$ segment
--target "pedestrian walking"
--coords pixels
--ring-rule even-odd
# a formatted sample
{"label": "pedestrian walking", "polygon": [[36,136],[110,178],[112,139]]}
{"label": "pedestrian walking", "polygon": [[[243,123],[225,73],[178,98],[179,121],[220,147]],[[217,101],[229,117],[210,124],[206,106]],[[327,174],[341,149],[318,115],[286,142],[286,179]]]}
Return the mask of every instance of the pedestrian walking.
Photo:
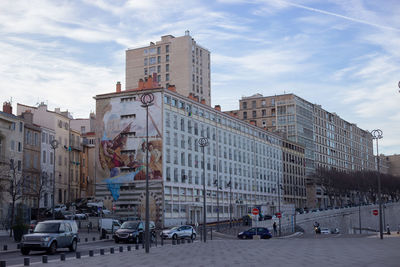
{"label": "pedestrian walking", "polygon": [[392,234],[390,232],[390,228],[388,223],[386,227],[387,233],[388,235]]}
{"label": "pedestrian walking", "polygon": [[277,225],[275,221],[273,224],[273,228],[274,236],[278,235],[277,234]]}

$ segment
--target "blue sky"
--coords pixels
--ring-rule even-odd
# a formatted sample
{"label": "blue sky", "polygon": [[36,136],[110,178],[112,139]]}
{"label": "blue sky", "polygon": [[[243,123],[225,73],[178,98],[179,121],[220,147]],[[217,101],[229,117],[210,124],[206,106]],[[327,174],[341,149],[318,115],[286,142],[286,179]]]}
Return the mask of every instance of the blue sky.
{"label": "blue sky", "polygon": [[211,70],[212,104],[222,104],[222,110],[237,109],[239,98],[257,93],[267,95],[294,93],[311,102],[315,103],[366,130],[382,129],[385,135],[380,144],[380,151],[386,154],[400,153],[400,94],[397,85],[400,78],[400,6],[398,1],[350,0],[287,0],[224,0],[214,1],[142,0],[138,1],[98,0],[64,1],[44,0],[2,0],[0,4],[0,89],[2,101],[13,99],[13,103],[35,104],[43,101],[48,103],[50,109],[57,107],[70,110],[75,117],[87,117],[95,108],[94,95],[114,91],[116,81],[125,82],[125,49],[143,46],[167,34],[182,36],[187,29],[198,43],[211,51]]}

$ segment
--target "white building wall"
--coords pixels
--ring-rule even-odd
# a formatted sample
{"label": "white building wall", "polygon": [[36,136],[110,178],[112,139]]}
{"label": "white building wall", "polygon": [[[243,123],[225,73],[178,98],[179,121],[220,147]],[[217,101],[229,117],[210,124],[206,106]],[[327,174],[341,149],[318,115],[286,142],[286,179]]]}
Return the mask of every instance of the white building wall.
{"label": "white building wall", "polygon": [[41,135],[41,160],[40,158],[41,166],[41,172],[42,177],[47,177],[47,182],[44,188],[44,191],[41,198],[40,204],[40,208],[48,208],[52,207],[52,202],[54,171],[54,152],[50,143],[54,139],[55,131],[51,129],[45,127],[41,127],[42,132]]}

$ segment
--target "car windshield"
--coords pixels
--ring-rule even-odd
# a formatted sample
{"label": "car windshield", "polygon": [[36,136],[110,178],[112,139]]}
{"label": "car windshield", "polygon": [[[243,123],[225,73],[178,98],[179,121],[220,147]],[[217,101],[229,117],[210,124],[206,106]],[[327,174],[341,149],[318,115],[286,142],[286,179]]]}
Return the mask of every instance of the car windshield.
{"label": "car windshield", "polygon": [[40,223],[35,227],[34,232],[35,233],[58,233],[60,224],[58,223]]}
{"label": "car windshield", "polygon": [[177,227],[173,227],[169,230],[174,231],[172,230],[177,230],[179,228]]}
{"label": "car windshield", "polygon": [[124,222],[121,227],[121,229],[136,229],[138,225],[138,223],[136,222]]}

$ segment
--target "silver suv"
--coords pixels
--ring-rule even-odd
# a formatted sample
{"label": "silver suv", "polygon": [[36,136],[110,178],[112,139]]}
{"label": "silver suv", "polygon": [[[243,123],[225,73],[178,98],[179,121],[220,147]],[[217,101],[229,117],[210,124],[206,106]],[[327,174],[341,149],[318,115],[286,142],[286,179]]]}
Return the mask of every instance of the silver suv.
{"label": "silver suv", "polygon": [[163,230],[160,234],[162,239],[176,239],[191,238],[193,241],[196,237],[196,232],[194,228],[192,226],[188,225],[184,225],[179,227],[174,227],[170,229],[166,230]]}
{"label": "silver suv", "polygon": [[70,251],[76,251],[77,247],[78,237],[78,229],[77,225],[75,221],[65,220],[51,220],[49,221],[44,221],[37,224],[33,232],[33,233],[24,235],[21,242],[21,253],[24,255],[28,255],[32,249],[32,251],[37,251],[46,250],[50,254],[54,254],[57,250],[57,248],[69,248]]}

